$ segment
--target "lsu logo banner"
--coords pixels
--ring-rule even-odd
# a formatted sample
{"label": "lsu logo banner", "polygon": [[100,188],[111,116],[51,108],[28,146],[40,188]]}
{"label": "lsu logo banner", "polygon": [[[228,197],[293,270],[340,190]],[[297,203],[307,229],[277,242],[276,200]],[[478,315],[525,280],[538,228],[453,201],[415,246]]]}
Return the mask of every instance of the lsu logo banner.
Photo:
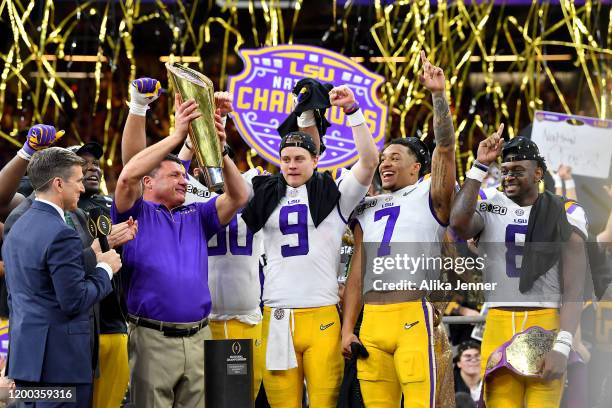
{"label": "lsu logo banner", "polygon": [[[370,130],[379,149],[383,148],[387,113],[387,107],[380,102],[376,93],[383,81],[383,77],[372,73],[343,55],[319,47],[300,45],[281,45],[267,48],[241,50],[240,54],[245,66],[244,71],[238,75],[229,78],[229,90],[234,96],[234,109],[233,120],[239,132],[248,145],[269,162],[279,166],[279,150],[280,138],[276,129],[292,111],[293,101],[291,92],[296,82],[305,77],[316,79],[324,83],[330,83],[336,86],[346,84],[352,89],[365,117]],[[328,111],[327,118],[332,126],[328,129],[324,139],[327,148],[319,160],[319,169],[324,170],[348,166],[357,161],[357,153],[353,140],[351,128],[347,124],[347,117],[340,108],[333,106]]]}

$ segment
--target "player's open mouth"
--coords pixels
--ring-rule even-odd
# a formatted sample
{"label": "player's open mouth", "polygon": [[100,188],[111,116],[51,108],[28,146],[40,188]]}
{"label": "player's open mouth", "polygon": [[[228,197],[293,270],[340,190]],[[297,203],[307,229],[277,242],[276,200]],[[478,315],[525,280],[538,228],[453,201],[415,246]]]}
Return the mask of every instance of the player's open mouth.
{"label": "player's open mouth", "polygon": [[391,171],[383,171],[381,174],[383,180],[388,179],[395,175],[395,173]]}
{"label": "player's open mouth", "polygon": [[96,176],[89,176],[91,177],[87,177],[86,180],[92,182],[99,182],[99,178]]}

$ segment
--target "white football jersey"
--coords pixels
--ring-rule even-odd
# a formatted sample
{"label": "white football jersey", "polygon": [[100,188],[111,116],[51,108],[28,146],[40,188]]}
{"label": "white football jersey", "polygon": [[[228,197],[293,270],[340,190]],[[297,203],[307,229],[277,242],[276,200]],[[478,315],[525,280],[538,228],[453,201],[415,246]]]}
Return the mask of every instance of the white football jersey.
{"label": "white football jersey", "polygon": [[264,303],[268,306],[276,308],[301,308],[333,305],[338,303],[338,289],[337,272],[340,259],[340,249],[346,223],[352,211],[365,195],[369,187],[361,185],[350,171],[345,171],[336,182],[341,193],[339,202],[335,209],[315,228],[310,212],[306,184],[294,189],[287,185],[286,194],[263,227],[265,252],[267,260],[263,297]]}
{"label": "white football jersey", "polygon": [[[501,192],[494,188],[480,190],[477,211],[482,217],[484,221],[484,228],[480,234],[478,244],[480,255],[485,257],[485,268],[483,272],[483,278],[484,282],[496,283],[495,289],[486,292],[488,307],[510,307],[514,306],[529,307],[556,308],[560,306],[562,288],[558,264],[537,279],[529,292],[524,294],[519,291],[520,272],[523,250],[528,230],[528,221],[532,206],[521,207]],[[565,206],[568,222],[586,237],[587,235],[587,219],[583,208],[573,201],[569,201]]]}
{"label": "white football jersey", "polygon": [[[440,247],[446,227],[437,220],[432,205],[430,197],[431,179],[429,175],[414,184],[393,192],[372,197],[367,197],[356,209],[353,217],[360,225],[363,232],[363,242],[368,256],[394,256],[398,254],[406,254],[412,257],[440,257]],[[437,278],[433,276],[426,276],[422,269],[416,267],[416,270],[386,271],[395,274],[391,276],[377,275],[366,272],[363,283],[364,293],[374,287],[374,280],[382,278],[389,282],[404,279],[415,282],[418,288],[423,280]],[[401,243],[413,243],[405,245]]]}
{"label": "white football jersey", "polygon": [[[215,235],[208,241],[208,283],[211,295],[212,307],[210,320],[226,320],[235,319],[250,324],[256,324],[261,320],[260,301],[261,287],[259,279],[259,259],[263,252],[262,233],[253,234],[248,228],[242,219],[240,210],[232,219],[226,228]],[[217,196],[192,177],[189,177],[186,198],[186,204],[193,202],[205,202]],[[252,178],[260,174],[259,169],[252,169],[243,173],[243,177],[252,192]]]}

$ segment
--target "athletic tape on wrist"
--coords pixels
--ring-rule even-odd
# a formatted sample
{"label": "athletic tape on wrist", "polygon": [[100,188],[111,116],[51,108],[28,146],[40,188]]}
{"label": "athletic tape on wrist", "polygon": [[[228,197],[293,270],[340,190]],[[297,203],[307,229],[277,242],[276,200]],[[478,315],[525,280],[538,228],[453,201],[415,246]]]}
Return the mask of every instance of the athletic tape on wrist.
{"label": "athletic tape on wrist", "polygon": [[564,343],[559,342],[555,342],[553,347],[553,351],[554,350],[562,354],[567,358],[570,354],[571,348],[570,346]]}
{"label": "athletic tape on wrist", "polygon": [[31,155],[28,153],[22,148],[17,153],[18,156],[27,161],[30,161],[31,159]]}
{"label": "athletic tape on wrist", "polygon": [[565,188],[568,189],[575,189],[576,185],[575,186],[575,182],[572,177],[569,179],[565,180]]}
{"label": "athletic tape on wrist", "polygon": [[477,181],[482,182],[487,175],[487,172],[475,166],[472,166],[468,172],[466,173],[466,177]]}
{"label": "athletic tape on wrist", "polygon": [[147,105],[142,105],[135,102],[128,102],[129,109],[129,113],[132,114],[139,116],[146,116],[146,112],[149,108],[149,106]]}
{"label": "athletic tape on wrist", "polygon": [[297,117],[297,123],[299,128],[304,128],[317,125],[316,124],[316,119],[315,121],[314,111],[310,110],[308,111],[302,112],[300,116]]}
{"label": "athletic tape on wrist", "polygon": [[225,115],[221,117],[222,125],[225,129],[226,126],[227,120],[227,115]]}
{"label": "athletic tape on wrist", "polygon": [[354,112],[350,114],[347,115],[349,126],[353,127],[358,126],[364,123],[365,123],[365,118],[361,109],[359,109]]}

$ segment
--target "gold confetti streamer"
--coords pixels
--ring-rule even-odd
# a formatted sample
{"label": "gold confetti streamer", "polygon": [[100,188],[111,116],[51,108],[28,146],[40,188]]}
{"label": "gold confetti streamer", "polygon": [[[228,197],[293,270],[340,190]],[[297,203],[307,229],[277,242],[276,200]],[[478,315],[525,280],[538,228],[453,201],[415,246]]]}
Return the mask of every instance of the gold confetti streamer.
{"label": "gold confetti streamer", "polygon": [[[456,131],[458,172],[461,179],[479,140],[503,121],[510,137],[514,137],[525,123],[531,122],[535,109],[547,108],[542,83],[549,84],[559,108],[570,114],[586,109],[586,115],[608,118],[612,109],[612,95],[609,88],[612,72],[608,62],[612,53],[604,44],[612,45],[612,10],[597,1],[586,0],[581,6],[570,0],[562,0],[559,6],[535,0],[519,13],[510,13],[508,8],[485,2],[439,0],[436,8],[431,8],[429,0],[398,0],[389,5],[379,0],[355,8],[352,0],[339,7],[336,0],[329,0],[332,7],[331,31],[345,39],[336,51],[345,53],[355,48],[352,25],[357,13],[373,13],[373,25],[360,28],[369,31],[376,58],[366,62],[367,67],[387,78],[380,91],[383,101],[389,106],[388,137],[418,135],[422,138],[431,138],[431,105],[429,93],[419,84],[417,77],[420,67],[419,51],[425,50],[432,62],[444,68]],[[300,42],[296,32],[305,1],[297,0],[290,11],[281,9],[281,0],[248,0],[249,19],[239,18],[236,0],[230,0],[221,8],[214,6],[215,2],[190,2],[178,0],[171,5],[157,0],[142,13],[140,0],[117,1],[118,26],[111,31],[110,2],[83,2],[63,17],[58,17],[52,0],[0,0],[0,18],[11,23],[13,42],[5,54],[0,54],[0,111],[4,110],[8,89],[16,96],[16,113],[13,117],[13,130],[0,133],[0,137],[18,147],[24,142],[16,139],[26,96],[33,106],[32,121],[42,121],[48,111],[58,120],[65,112],[65,107],[78,108],[77,99],[69,85],[58,73],[58,64],[72,56],[72,36],[82,15],[93,10],[101,16],[96,20],[98,45],[93,68],[95,87],[94,107],[100,97],[103,78],[110,73],[105,103],[100,114],[105,116],[103,140],[106,167],[116,161],[119,132],[115,129],[112,102],[114,95],[127,95],[128,82],[114,85],[110,79],[118,66],[126,61],[129,65],[129,81],[135,79],[138,66],[132,34],[138,25],[157,19],[167,26],[173,37],[170,59],[191,55],[204,73],[212,68],[208,58],[213,53],[221,54],[218,88],[226,86],[228,66],[243,46],[257,47]],[[569,62],[574,64],[576,99],[563,94],[563,82],[547,58],[551,49],[569,56]],[[222,27],[221,38],[213,37],[211,26]],[[514,75],[511,81],[502,82],[500,72]],[[512,55],[499,56],[501,40],[508,46],[501,52]],[[42,12],[41,18],[31,18],[39,5]],[[246,160],[251,167],[255,156],[249,151]],[[72,132],[79,138],[75,123],[71,123]]]}

